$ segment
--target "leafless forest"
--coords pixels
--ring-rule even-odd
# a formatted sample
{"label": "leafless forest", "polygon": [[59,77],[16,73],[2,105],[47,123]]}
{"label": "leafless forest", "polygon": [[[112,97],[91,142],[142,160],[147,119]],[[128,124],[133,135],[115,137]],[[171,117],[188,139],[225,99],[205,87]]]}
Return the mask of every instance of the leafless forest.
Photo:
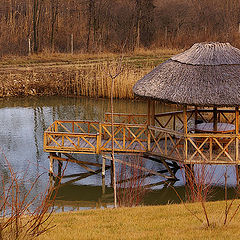
{"label": "leafless forest", "polygon": [[19,55],[24,55],[28,54],[30,41],[31,52],[61,52],[66,53],[71,52],[71,47],[74,46],[74,52],[105,52],[132,51],[137,48],[157,48],[161,47],[174,48],[180,48],[187,47],[195,42],[208,41],[228,41],[236,46],[240,47],[240,35],[239,31],[240,13],[240,4],[239,0],[1,0],[0,9],[0,56],[12,54]]}

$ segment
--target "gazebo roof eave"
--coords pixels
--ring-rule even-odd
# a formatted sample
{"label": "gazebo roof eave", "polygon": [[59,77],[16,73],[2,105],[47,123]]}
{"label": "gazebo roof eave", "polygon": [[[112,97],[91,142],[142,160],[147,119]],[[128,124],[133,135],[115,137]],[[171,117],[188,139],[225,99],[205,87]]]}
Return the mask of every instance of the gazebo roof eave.
{"label": "gazebo roof eave", "polygon": [[134,97],[137,99],[148,100],[152,100],[160,102],[167,104],[172,104],[180,106],[184,106],[201,107],[211,107],[209,108],[215,107],[219,108],[220,107],[231,108],[240,107],[240,104],[222,104],[196,104],[192,103],[176,102],[166,99],[161,99],[153,97],[137,95],[138,94],[134,94]]}

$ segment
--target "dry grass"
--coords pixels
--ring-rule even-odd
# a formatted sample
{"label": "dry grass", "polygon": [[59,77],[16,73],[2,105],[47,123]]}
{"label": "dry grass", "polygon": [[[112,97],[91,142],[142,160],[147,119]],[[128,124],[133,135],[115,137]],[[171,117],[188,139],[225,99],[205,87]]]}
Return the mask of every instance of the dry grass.
{"label": "dry grass", "polygon": [[[119,56],[122,54],[109,52],[92,54],[88,53],[75,54],[55,53],[47,52],[43,52],[38,54],[34,54],[30,56],[19,56],[11,55],[0,58],[0,67],[11,65],[21,65],[21,66],[25,65],[43,63],[54,63],[58,64],[65,63],[67,64],[72,63],[81,63],[85,61],[89,63],[93,62],[100,62],[104,60],[111,60],[119,58]],[[135,49],[135,51],[131,53],[124,53],[123,55],[126,61],[128,62],[135,59],[143,58],[144,61],[147,61],[152,58],[156,59],[167,58],[178,53],[183,50],[164,48],[160,48],[151,50],[147,49],[139,48],[141,49]]]}
{"label": "dry grass", "polygon": [[[240,218],[238,214],[230,225],[223,227],[224,202],[215,202],[213,203],[206,203],[206,205],[212,224],[211,228],[206,228],[206,225],[202,224],[189,213],[183,205],[173,205],[146,207],[125,208],[98,210],[90,210],[78,212],[72,212],[56,214],[53,217],[53,222],[57,224],[57,227],[53,230],[39,237],[42,240],[48,239],[57,240],[61,240],[94,239],[127,239],[179,239],[239,239],[240,235],[239,222]],[[190,209],[200,217],[204,217],[199,203],[195,203],[193,204],[187,204],[188,208]],[[235,205],[240,204],[238,200]]]}
{"label": "dry grass", "polygon": [[[107,54],[95,55],[84,54],[80,55],[74,55],[56,54],[34,55],[30,57],[18,58],[20,57],[10,57],[1,59],[0,64],[0,97],[12,96],[47,95],[78,96],[101,97],[110,97],[111,87],[111,81],[107,73],[109,64],[114,68],[117,64],[120,55],[105,53]],[[176,50],[163,49],[156,51],[152,51],[138,50],[137,53],[123,57],[124,70],[116,80],[114,86],[114,98],[126,98],[133,99],[132,87],[136,82],[153,68],[174,54]]]}

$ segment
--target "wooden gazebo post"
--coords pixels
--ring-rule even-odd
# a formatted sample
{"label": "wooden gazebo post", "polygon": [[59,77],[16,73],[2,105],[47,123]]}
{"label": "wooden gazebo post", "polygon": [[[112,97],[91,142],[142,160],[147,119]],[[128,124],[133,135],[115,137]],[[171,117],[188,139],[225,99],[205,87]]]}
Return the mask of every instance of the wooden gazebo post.
{"label": "wooden gazebo post", "polygon": [[152,100],[151,104],[152,102],[151,106],[152,105],[151,121],[151,125],[154,126],[155,126],[155,100]]}
{"label": "wooden gazebo post", "polygon": [[151,101],[152,100],[148,99],[147,115],[147,125],[149,126],[150,125],[151,117]]}
{"label": "wooden gazebo post", "polygon": [[237,107],[235,107],[235,130],[236,138],[235,155],[235,160],[237,164],[236,165],[236,170],[237,184],[239,185],[240,181],[240,177],[239,179],[240,173],[240,165],[238,164],[239,156],[239,141],[238,137],[239,131],[239,108]]}
{"label": "wooden gazebo post", "polygon": [[[153,126],[155,126],[155,100],[148,99],[148,103],[147,118],[147,125],[148,127],[152,125]],[[148,144],[147,149],[149,152],[151,148],[150,144],[151,146],[151,135],[149,131],[148,132]]]}
{"label": "wooden gazebo post", "polygon": [[198,114],[198,110],[197,106],[195,106],[195,110],[194,111],[195,115],[194,120],[194,126],[196,130],[197,120]]}
{"label": "wooden gazebo post", "polygon": [[187,162],[188,155],[187,152],[187,107],[185,104],[183,107],[183,121],[184,129],[183,127],[184,131],[184,159],[185,157],[184,161]]}
{"label": "wooden gazebo post", "polygon": [[188,120],[187,115],[187,105],[184,105],[183,108],[183,114],[184,136],[184,159],[185,177],[186,183],[189,183],[193,181],[194,177],[194,168],[193,164],[189,163],[187,163],[188,159],[188,141],[187,136],[188,132],[187,123]]}
{"label": "wooden gazebo post", "polygon": [[214,106],[213,109],[213,128],[216,133],[217,131],[217,107]]}
{"label": "wooden gazebo post", "polygon": [[[147,127],[149,127],[151,123],[151,101],[152,100],[148,99],[148,103],[147,114]],[[150,151],[151,149],[151,136],[149,128],[148,130],[148,141],[147,139],[148,143],[147,146],[147,150]]]}

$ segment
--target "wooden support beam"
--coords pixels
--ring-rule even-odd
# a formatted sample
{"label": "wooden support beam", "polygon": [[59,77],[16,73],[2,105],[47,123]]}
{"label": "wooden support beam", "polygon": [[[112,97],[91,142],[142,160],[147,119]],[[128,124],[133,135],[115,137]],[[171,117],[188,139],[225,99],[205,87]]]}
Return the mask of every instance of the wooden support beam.
{"label": "wooden support beam", "polygon": [[70,155],[71,154],[64,153],[65,156],[69,158],[68,159],[67,161],[75,162],[76,163],[88,171],[91,172],[95,173],[96,172],[92,169],[88,167],[84,164],[79,161]]}
{"label": "wooden support beam", "polygon": [[[99,163],[95,163],[79,160],[78,160],[74,158],[69,154],[65,153],[63,153],[67,158],[60,157],[54,156],[54,158],[53,156],[54,160],[67,161],[80,164],[89,165],[99,167],[103,166]],[[70,157],[70,158],[68,157],[69,155]]]}
{"label": "wooden support beam", "polygon": [[[156,175],[163,177],[167,179],[175,179],[171,176],[170,176],[157,172],[153,170],[148,169],[140,166],[138,166],[134,164],[132,164],[128,162],[123,161],[119,159],[116,159],[115,157],[115,161],[120,163],[123,164],[128,165],[126,166],[132,167],[136,169],[138,169],[142,171],[148,172],[153,174]],[[112,158],[105,155],[104,157],[109,160],[112,160]]]}
{"label": "wooden support beam", "polygon": [[80,175],[80,177],[74,179],[67,182],[61,184],[61,186],[67,185],[73,183],[82,179],[84,179],[90,176],[100,173],[102,170],[100,169],[96,170],[95,172],[91,172],[83,173]]}
{"label": "wooden support beam", "polygon": [[163,161],[170,167],[172,167],[171,170],[173,169],[176,170],[180,169],[180,168],[176,162],[166,162],[166,159],[163,157],[158,156],[158,158],[152,157],[151,154],[144,154],[145,157],[143,157],[153,161],[160,163],[163,163]]}

